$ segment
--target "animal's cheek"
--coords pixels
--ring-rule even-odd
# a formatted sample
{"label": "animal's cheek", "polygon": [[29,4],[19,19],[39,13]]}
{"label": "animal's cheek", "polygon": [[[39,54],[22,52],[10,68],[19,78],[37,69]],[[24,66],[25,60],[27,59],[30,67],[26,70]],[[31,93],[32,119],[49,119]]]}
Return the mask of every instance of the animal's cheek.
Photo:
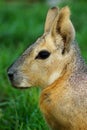
{"label": "animal's cheek", "polygon": [[34,72],[39,71],[39,66],[37,65],[39,64],[33,63],[30,68],[31,72]]}

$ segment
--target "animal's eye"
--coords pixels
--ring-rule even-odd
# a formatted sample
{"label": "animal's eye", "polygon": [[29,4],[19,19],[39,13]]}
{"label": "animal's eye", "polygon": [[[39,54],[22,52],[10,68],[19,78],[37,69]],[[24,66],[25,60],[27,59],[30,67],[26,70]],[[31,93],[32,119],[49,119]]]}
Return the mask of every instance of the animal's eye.
{"label": "animal's eye", "polygon": [[47,50],[44,50],[40,51],[38,55],[37,55],[35,59],[43,59],[43,60],[49,57],[50,56],[50,52],[47,51]]}

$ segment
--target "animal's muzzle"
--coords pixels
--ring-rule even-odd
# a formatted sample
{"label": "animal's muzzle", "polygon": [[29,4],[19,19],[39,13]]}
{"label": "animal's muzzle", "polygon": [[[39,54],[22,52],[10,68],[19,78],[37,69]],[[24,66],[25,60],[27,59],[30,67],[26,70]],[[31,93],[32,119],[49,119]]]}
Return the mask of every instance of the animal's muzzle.
{"label": "animal's muzzle", "polygon": [[13,81],[14,75],[13,73],[8,72],[8,76],[10,81]]}
{"label": "animal's muzzle", "polygon": [[18,71],[15,71],[10,68],[7,70],[8,77],[12,85],[12,86],[17,87],[18,87],[21,81],[21,79],[18,73],[16,72]]}

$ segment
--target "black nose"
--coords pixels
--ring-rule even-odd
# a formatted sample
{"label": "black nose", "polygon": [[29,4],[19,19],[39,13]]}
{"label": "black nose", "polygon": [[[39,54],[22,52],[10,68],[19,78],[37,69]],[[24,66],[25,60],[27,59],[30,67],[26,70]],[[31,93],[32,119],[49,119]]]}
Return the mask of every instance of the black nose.
{"label": "black nose", "polygon": [[12,72],[8,72],[8,76],[11,81],[13,80],[14,74]]}

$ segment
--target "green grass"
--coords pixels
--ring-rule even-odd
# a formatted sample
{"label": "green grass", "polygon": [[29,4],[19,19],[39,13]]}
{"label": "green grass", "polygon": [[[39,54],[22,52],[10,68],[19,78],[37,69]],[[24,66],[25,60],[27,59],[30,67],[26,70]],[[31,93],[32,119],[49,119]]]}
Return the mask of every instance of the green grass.
{"label": "green grass", "polygon": [[[13,88],[12,87],[9,82],[7,78],[7,69],[8,67],[25,49],[26,48],[36,40],[38,36],[40,36],[43,32],[44,28],[44,24],[45,18],[48,8],[49,7],[44,4],[42,4],[38,3],[29,5],[25,4],[10,4],[0,3],[0,130],[48,130],[48,128],[39,109],[39,100],[40,90],[37,88],[33,88],[25,90],[17,90]],[[82,54],[87,61],[87,44],[86,46],[87,40],[87,35],[86,37],[87,31],[87,3],[78,2],[72,3],[74,2],[68,2],[68,4],[72,10],[72,14],[71,18],[75,27],[76,31],[76,38],[80,46],[82,53]],[[63,3],[65,4],[59,6],[67,5],[66,4],[66,3]]]}

